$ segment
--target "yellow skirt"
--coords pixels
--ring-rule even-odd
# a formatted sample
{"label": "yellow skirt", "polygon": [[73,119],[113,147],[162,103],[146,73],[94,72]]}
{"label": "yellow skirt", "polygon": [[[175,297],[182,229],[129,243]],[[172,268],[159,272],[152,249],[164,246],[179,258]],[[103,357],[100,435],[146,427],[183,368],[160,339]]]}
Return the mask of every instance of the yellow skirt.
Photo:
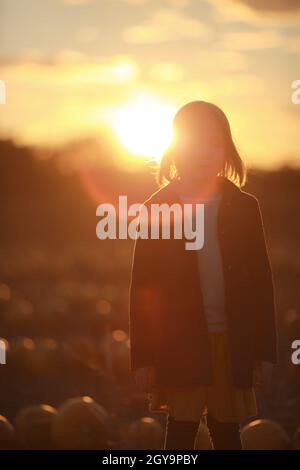
{"label": "yellow skirt", "polygon": [[199,421],[208,412],[217,419],[222,422],[241,422],[248,417],[257,415],[257,404],[254,388],[234,388],[232,384],[231,363],[228,337],[226,332],[210,333],[212,349],[213,383],[209,386],[189,387],[159,387],[146,394],[149,401],[149,411],[156,412],[166,412],[172,416],[177,420],[186,420]]}

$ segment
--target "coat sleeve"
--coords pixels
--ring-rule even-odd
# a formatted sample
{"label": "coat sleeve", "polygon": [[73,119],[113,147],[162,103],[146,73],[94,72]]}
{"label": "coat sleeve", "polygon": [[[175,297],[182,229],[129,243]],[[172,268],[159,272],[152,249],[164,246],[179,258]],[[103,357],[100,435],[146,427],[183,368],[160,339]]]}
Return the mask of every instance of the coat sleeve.
{"label": "coat sleeve", "polygon": [[253,312],[255,320],[253,344],[254,354],[254,359],[268,361],[275,364],[277,361],[277,341],[276,312],[274,292],[274,282],[266,240],[265,231],[260,207],[257,199],[253,197],[252,223],[250,236],[251,240],[250,264],[251,268],[252,280],[254,284],[253,295]]}
{"label": "coat sleeve", "polygon": [[151,254],[151,240],[138,238],[135,241],[131,274],[129,297],[129,327],[130,349],[130,369],[133,373],[138,367],[153,366],[154,342],[153,344],[154,330],[154,323],[155,305],[154,300],[155,288],[153,284],[153,268],[154,260]]}

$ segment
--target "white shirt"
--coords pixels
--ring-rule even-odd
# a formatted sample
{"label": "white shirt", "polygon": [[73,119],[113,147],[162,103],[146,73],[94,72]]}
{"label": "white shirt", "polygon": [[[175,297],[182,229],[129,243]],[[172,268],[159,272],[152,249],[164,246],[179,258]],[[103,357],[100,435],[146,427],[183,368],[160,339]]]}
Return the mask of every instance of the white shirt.
{"label": "white shirt", "polygon": [[186,197],[180,196],[183,203],[204,203],[204,245],[201,250],[197,250],[198,257],[199,275],[206,319],[209,332],[226,331],[225,299],[224,278],[223,273],[222,258],[219,243],[217,225],[219,205],[222,195],[218,193],[206,199],[197,200],[191,197]]}

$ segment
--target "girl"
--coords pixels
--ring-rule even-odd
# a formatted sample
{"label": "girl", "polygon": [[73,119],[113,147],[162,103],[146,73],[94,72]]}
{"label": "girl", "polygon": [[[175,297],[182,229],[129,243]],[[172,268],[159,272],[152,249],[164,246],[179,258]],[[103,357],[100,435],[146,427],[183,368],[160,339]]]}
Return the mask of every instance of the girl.
{"label": "girl", "polygon": [[148,209],[153,204],[204,204],[204,246],[198,250],[185,250],[185,239],[154,239],[136,238],[130,289],[130,316],[131,371],[135,374],[137,384],[150,400],[149,410],[167,412],[167,423],[164,449],[193,449],[199,422],[205,415],[214,449],[241,449],[239,429],[241,421],[258,413],[254,389],[255,377],[262,376],[267,365],[277,363],[277,354],[273,279],[258,200],[255,196],[241,189],[246,180],[246,170],[233,142],[227,117],[216,105],[202,101],[194,101],[183,106],[174,117],[174,142],[161,161],[159,181],[163,186],[144,203]]}

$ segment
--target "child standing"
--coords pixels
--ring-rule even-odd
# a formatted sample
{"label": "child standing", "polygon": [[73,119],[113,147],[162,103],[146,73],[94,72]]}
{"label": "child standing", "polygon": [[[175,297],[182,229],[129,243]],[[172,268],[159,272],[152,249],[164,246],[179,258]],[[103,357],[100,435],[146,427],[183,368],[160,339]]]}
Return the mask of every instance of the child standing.
{"label": "child standing", "polygon": [[160,183],[169,182],[148,199],[145,204],[204,204],[204,245],[200,250],[190,251],[185,249],[183,239],[156,240],[136,238],[130,290],[130,321],[131,367],[139,387],[147,393],[151,411],[165,411],[168,415],[164,449],[192,449],[199,422],[205,415],[215,449],[240,449],[239,423],[246,418],[257,414],[253,376],[269,364],[276,363],[277,355],[273,282],[259,205],[256,197],[240,189],[246,179],[246,170],[233,142],[229,124],[225,115],[216,105],[202,101],[195,101],[183,106],[177,113],[174,120],[174,143],[162,159],[160,170]]}

